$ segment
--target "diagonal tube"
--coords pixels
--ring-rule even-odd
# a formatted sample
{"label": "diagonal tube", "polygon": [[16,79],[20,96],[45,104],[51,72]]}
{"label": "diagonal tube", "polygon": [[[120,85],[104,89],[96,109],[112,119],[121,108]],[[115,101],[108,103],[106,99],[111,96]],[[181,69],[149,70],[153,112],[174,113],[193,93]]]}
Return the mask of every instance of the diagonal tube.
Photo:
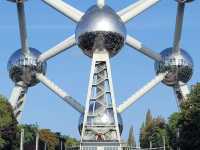
{"label": "diagonal tube", "polygon": [[187,84],[182,82],[178,82],[176,86],[173,87],[176,99],[177,99],[177,104],[179,109],[180,109],[180,105],[188,99],[188,94],[189,96],[190,92],[189,88]]}
{"label": "diagonal tube", "polygon": [[50,49],[40,55],[38,59],[38,62],[42,62],[46,61],[51,58],[68,49],[76,45],[75,35],[73,35],[71,36],[62,42]]}
{"label": "diagonal tube", "polygon": [[11,95],[9,99],[9,101],[13,108],[15,107],[19,97],[20,97],[21,93],[24,89],[24,87],[22,86],[24,86],[23,82],[20,82],[16,83],[16,84],[12,91]]}
{"label": "diagonal tube", "polygon": [[141,0],[136,3],[130,6],[129,6],[123,10],[119,11],[118,13],[121,18],[123,22],[127,22],[143,12],[154,5],[160,1],[161,0]]}
{"label": "diagonal tube", "polygon": [[84,113],[84,109],[85,110],[83,106],[77,101],[73,98],[67,93],[60,88],[54,83],[47,78],[47,77],[42,74],[38,74],[37,72],[36,77],[36,78],[48,88],[60,97],[72,107],[77,111],[81,113]]}
{"label": "diagonal tube", "polygon": [[156,61],[162,61],[162,58],[160,54],[155,52],[152,50],[148,48],[144,47],[142,43],[129,35],[127,35],[126,42],[127,45],[135,49],[148,57]]}
{"label": "diagonal tube", "polygon": [[123,103],[118,107],[118,112],[121,113],[123,112],[133,105],[137,100],[143,96],[148,92],[151,90],[163,80],[167,74],[168,73],[162,73],[158,75],[152,80],[148,83],[142,88],[139,90],[129,98]]}
{"label": "diagonal tube", "polygon": [[180,44],[182,32],[183,22],[184,17],[184,13],[185,3],[178,2],[180,3],[178,3],[177,14],[176,23],[176,27],[174,35],[174,42],[173,47],[174,45],[173,49],[174,53],[176,53],[180,51]]}
{"label": "diagonal tube", "polygon": [[17,9],[18,13],[19,27],[20,33],[22,52],[24,55],[28,53],[29,52],[28,41],[26,27],[26,21],[24,9],[24,3],[22,2],[17,2]]}
{"label": "diagonal tube", "polygon": [[61,0],[42,0],[50,6],[52,7],[61,13],[69,18],[73,21],[75,22],[79,22],[81,18],[84,14],[84,13],[68,4]]}
{"label": "diagonal tube", "polygon": [[122,16],[126,13],[132,9],[134,9],[138,7],[140,6],[138,5],[140,5],[147,0],[140,0],[134,3],[119,11],[116,13],[120,16]]}
{"label": "diagonal tube", "polygon": [[21,117],[24,106],[25,101],[25,97],[27,90],[23,82],[18,82],[13,89],[10,97],[9,100],[10,103],[13,108],[14,114],[18,122],[20,122]]}

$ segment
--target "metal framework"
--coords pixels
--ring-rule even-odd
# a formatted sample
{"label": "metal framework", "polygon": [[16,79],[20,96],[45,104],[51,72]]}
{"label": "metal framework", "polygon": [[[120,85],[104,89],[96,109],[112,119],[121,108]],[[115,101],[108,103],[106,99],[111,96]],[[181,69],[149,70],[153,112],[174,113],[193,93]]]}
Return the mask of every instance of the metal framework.
{"label": "metal framework", "polygon": [[[105,0],[97,0],[97,4],[88,9],[86,13],[80,11],[62,0],[41,0],[77,24],[77,28],[75,34],[67,38],[57,45],[43,53],[41,53],[35,49],[29,47],[26,29],[26,25],[24,9],[24,0],[8,0],[16,3],[18,13],[21,42],[21,49],[15,52],[11,57],[8,64],[10,78],[16,83],[10,98],[10,102],[13,107],[16,116],[19,122],[24,105],[26,93],[30,87],[35,85],[40,82],[56,94],[73,108],[81,114],[79,126],[81,137],[81,145],[82,149],[93,146],[110,146],[117,150],[120,146],[121,140],[120,136],[123,128],[123,124],[120,114],[126,110],[140,98],[161,82],[173,88],[179,106],[187,97],[190,92],[187,83],[192,76],[193,68],[193,64],[192,59],[187,52],[181,49],[180,45],[184,11],[185,4],[193,0],[176,0],[178,4],[176,27],[173,47],[158,53],[148,48],[140,41],[126,33],[125,23],[129,21],[159,2],[161,0],[139,0],[135,3],[117,12],[107,6]],[[154,60],[155,62],[156,77],[117,107],[115,101],[111,72],[110,62],[110,58],[115,56],[125,43],[139,52]],[[92,58],[91,70],[86,103],[85,107],[45,76],[46,70],[46,61],[76,45],[78,45],[86,55]]]}

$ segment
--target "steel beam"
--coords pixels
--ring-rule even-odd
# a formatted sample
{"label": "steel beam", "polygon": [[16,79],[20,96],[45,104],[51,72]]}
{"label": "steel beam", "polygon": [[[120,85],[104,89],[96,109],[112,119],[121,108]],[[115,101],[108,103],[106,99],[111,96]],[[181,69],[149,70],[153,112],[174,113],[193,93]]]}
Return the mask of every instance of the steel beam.
{"label": "steel beam", "polygon": [[52,7],[61,13],[69,18],[73,21],[75,22],[79,22],[81,18],[84,14],[84,13],[68,4],[61,0],[42,0],[50,6]]}
{"label": "steel beam", "polygon": [[162,73],[158,75],[152,80],[148,83],[142,88],[139,90],[129,98],[122,104],[118,107],[118,112],[121,113],[123,112],[133,105],[137,100],[143,96],[148,92],[151,90],[162,81],[165,77],[167,73]]}
{"label": "steel beam", "polygon": [[42,62],[46,61],[51,58],[57,55],[62,52],[63,52],[68,49],[76,45],[75,35],[73,35],[71,36],[62,42],[50,49],[45,52],[39,56],[38,61],[38,62]]}
{"label": "steel beam", "polygon": [[47,77],[42,74],[38,74],[37,72],[36,77],[37,79],[52,91],[60,97],[72,107],[77,111],[81,113],[84,113],[84,109],[85,110],[83,106],[77,101],[73,98],[67,93],[64,91],[54,83],[47,78]]}
{"label": "steel beam", "polygon": [[142,43],[129,35],[127,35],[126,42],[127,45],[135,49],[148,57],[156,61],[162,61],[162,58],[160,54],[155,52],[152,50],[148,48],[145,47],[145,45],[144,47]]}
{"label": "steel beam", "polygon": [[118,13],[120,16],[123,22],[127,22],[143,12],[154,5],[160,1],[161,0],[140,0],[140,1],[135,4],[134,4],[130,6],[129,6],[123,10],[119,11]]}

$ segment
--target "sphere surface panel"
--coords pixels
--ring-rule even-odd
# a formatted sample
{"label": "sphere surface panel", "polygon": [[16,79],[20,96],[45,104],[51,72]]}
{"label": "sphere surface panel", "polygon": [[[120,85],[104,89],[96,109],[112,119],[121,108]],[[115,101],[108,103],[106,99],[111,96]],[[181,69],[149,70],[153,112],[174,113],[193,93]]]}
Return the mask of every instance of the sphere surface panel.
{"label": "sphere surface panel", "polygon": [[185,50],[181,49],[180,53],[173,53],[173,52],[172,48],[169,48],[160,53],[164,61],[162,62],[156,62],[155,65],[155,69],[157,74],[166,72],[167,70],[168,72],[168,73],[166,77],[163,81],[163,83],[169,86],[173,86],[177,84],[180,81],[186,83],[191,79],[193,72],[193,61],[191,57]]}
{"label": "sphere surface panel", "polygon": [[35,74],[36,73],[40,73],[45,74],[46,72],[46,66],[47,66],[46,62],[39,64],[37,63],[37,59],[38,57],[41,53],[37,50],[33,48],[30,48],[30,53],[26,56],[22,54],[21,49],[17,50],[10,58],[8,62],[8,66],[7,66],[10,78],[16,83],[20,81],[22,81],[28,86],[33,86],[40,82],[36,79]]}
{"label": "sphere surface panel", "polygon": [[98,49],[99,50],[107,50],[109,53],[111,57],[117,54],[122,47],[123,47],[125,39],[126,39],[126,29],[124,24],[121,19],[116,13],[114,10],[107,6],[100,8],[97,6],[92,6],[85,14],[82,18],[80,22],[78,24],[76,30],[76,40],[79,46],[87,56],[92,57],[94,51]]}

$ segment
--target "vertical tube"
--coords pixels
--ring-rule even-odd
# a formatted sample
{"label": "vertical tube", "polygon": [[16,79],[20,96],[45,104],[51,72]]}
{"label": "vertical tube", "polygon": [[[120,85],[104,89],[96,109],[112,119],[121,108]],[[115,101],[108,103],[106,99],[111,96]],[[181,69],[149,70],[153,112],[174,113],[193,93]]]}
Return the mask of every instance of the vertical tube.
{"label": "vertical tube", "polygon": [[36,137],[36,150],[38,150],[39,140],[39,132],[37,130]]}
{"label": "vertical tube", "polygon": [[62,138],[60,143],[61,145],[61,150],[63,150],[63,145]]}
{"label": "vertical tube", "polygon": [[44,150],[47,150],[47,143],[45,141]]}
{"label": "vertical tube", "polygon": [[21,129],[20,143],[20,150],[24,150],[24,129]]}
{"label": "vertical tube", "polygon": [[179,3],[178,6],[177,11],[176,26],[174,38],[174,53],[176,53],[180,51],[180,44],[182,32],[183,23],[184,13],[185,3]]}
{"label": "vertical tube", "polygon": [[150,150],[152,149],[152,141],[150,141]]}
{"label": "vertical tube", "polygon": [[166,143],[165,136],[163,136],[163,149],[166,150]]}
{"label": "vertical tube", "polygon": [[20,35],[21,39],[22,53],[24,54],[28,53],[29,50],[28,45],[27,33],[26,28],[26,22],[24,8],[24,3],[22,2],[17,2],[17,6],[18,16],[19,23]]}

